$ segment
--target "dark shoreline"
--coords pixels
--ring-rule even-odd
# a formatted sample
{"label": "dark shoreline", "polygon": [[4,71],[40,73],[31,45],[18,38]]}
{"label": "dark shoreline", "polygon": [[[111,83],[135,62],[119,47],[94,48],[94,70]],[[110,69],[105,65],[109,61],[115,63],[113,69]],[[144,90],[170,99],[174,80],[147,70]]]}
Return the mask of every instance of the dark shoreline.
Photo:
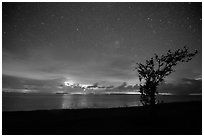
{"label": "dark shoreline", "polygon": [[84,134],[89,135],[131,135],[135,134],[148,135],[154,134],[155,135],[183,135],[202,134],[202,101],[191,102],[169,103],[157,105],[153,107],[145,106],[147,107],[139,107],[117,108],[95,109],[84,109],[62,110],[42,110],[30,111],[8,112],[2,112],[2,135],[16,134],[43,135],[43,134],[50,135],[66,134],[73,135],[79,135]]}

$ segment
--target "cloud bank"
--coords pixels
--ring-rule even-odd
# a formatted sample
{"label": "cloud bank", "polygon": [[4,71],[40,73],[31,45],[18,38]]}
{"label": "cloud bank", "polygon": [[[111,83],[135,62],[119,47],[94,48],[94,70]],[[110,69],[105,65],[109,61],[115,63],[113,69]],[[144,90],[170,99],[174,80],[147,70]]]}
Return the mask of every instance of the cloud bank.
{"label": "cloud bank", "polygon": [[[49,93],[55,93],[59,91],[67,93],[74,92],[85,92],[89,93],[89,91],[97,93],[110,92],[138,92],[139,88],[139,85],[135,84],[136,85],[130,85],[126,82],[120,83],[122,84],[118,86],[108,85],[102,85],[99,83],[94,83],[90,85],[85,85],[78,83],[72,83],[65,85],[64,83],[63,85],[64,79],[41,80],[39,80],[24,78],[16,77],[4,75],[2,77],[2,83],[3,91],[8,92],[28,92]],[[202,80],[200,79],[190,79],[184,78],[186,79],[182,79],[176,83],[163,83],[159,86],[158,90],[161,94],[164,93],[168,93],[176,95],[202,94]]]}

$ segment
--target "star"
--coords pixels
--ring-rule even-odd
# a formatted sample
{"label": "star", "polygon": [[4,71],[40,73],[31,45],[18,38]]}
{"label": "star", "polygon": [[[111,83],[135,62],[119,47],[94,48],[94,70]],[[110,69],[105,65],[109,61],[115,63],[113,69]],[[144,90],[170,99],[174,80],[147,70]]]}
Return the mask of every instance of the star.
{"label": "star", "polygon": [[156,30],[153,30],[153,34],[156,34],[157,33]]}
{"label": "star", "polygon": [[120,43],[119,39],[118,41],[117,39],[115,42],[115,45],[119,45]]}
{"label": "star", "polygon": [[147,17],[148,22],[149,21],[152,21],[153,19],[149,17]]}
{"label": "star", "polygon": [[84,12],[84,9],[82,8],[79,10],[82,12]]}
{"label": "star", "polygon": [[77,33],[79,30],[78,26],[76,29]]}
{"label": "star", "polygon": [[128,8],[131,9],[133,8],[129,5]]}
{"label": "star", "polygon": [[120,48],[120,41],[119,40],[115,40],[114,43],[114,48],[116,49]]}
{"label": "star", "polygon": [[189,20],[191,18],[188,17],[185,19]]}
{"label": "star", "polygon": [[170,24],[171,24],[171,21],[168,20],[167,23]]}
{"label": "star", "polygon": [[118,16],[117,21],[120,21],[122,19],[119,17]]}

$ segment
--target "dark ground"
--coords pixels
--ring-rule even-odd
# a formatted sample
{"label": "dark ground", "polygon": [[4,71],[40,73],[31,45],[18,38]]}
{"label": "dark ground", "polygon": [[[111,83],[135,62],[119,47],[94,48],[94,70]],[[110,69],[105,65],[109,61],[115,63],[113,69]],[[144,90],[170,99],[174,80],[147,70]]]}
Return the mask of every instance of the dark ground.
{"label": "dark ground", "polygon": [[157,105],[153,107],[139,107],[121,108],[99,109],[89,109],[67,110],[51,110],[15,112],[2,112],[2,135],[11,134],[26,134],[37,135],[48,134],[46,135],[58,134],[81,135],[81,134],[102,135],[121,135],[142,134],[148,135],[152,134],[173,135],[181,134],[185,135],[192,134],[202,134],[202,102],[188,102],[184,103],[173,103],[163,104]]}

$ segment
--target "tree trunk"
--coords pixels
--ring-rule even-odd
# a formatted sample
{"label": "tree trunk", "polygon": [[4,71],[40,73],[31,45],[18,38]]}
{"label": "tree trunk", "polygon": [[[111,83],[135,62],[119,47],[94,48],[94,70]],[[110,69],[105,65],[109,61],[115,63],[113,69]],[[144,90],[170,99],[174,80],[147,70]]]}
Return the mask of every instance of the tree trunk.
{"label": "tree trunk", "polygon": [[155,105],[156,102],[155,93],[152,93],[150,97],[150,105]]}
{"label": "tree trunk", "polygon": [[155,96],[156,90],[156,86],[155,86],[151,88],[150,101],[150,105],[155,105],[156,103],[156,94]]}

